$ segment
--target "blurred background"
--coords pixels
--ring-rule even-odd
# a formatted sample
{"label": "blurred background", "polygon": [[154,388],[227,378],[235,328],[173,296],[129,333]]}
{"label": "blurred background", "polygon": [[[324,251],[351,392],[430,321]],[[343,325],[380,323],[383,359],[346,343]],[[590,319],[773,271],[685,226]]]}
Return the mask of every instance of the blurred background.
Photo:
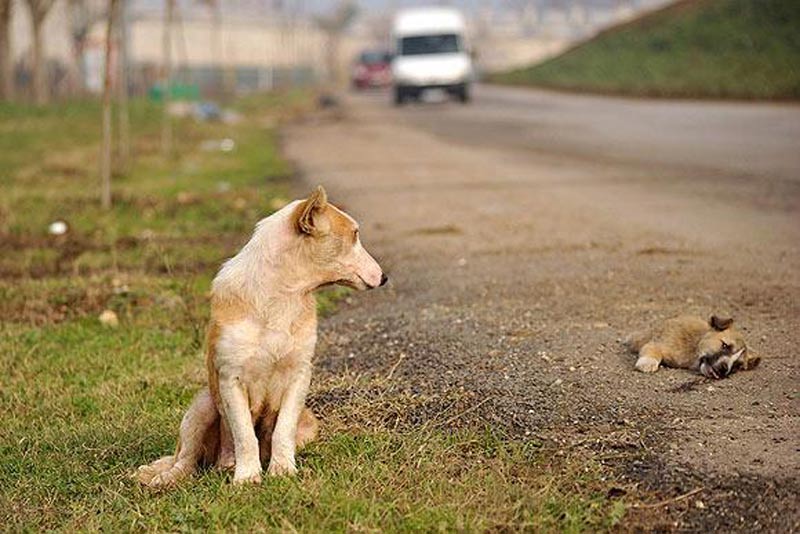
{"label": "blurred background", "polygon": [[[152,0],[118,1],[119,16],[110,61],[125,67],[129,93],[143,96],[163,83],[166,43],[170,42],[170,60],[175,84],[192,95],[206,97],[227,92],[243,92],[320,83],[347,72],[354,56],[363,49],[390,48],[391,18],[399,8],[423,4],[418,2],[367,1],[347,3],[281,0],[224,2],[218,1],[174,1],[170,24],[164,24],[171,17],[165,3]],[[4,0],[0,31],[3,98],[16,93],[18,99],[61,99],[101,92],[108,2],[100,0]],[[665,0],[498,0],[447,3],[463,10],[472,46],[478,51],[477,71],[490,72],[524,66],[554,55],[608,27],[670,3]],[[336,35],[336,59],[330,61],[331,34]]]}

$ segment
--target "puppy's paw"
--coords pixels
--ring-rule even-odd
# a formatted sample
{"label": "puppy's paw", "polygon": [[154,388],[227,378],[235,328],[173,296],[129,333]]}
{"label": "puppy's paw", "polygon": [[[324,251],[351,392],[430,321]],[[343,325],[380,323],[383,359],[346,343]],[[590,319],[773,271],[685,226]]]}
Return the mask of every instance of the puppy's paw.
{"label": "puppy's paw", "polygon": [[297,473],[297,469],[293,460],[280,460],[274,456],[270,461],[268,471],[269,476],[293,476]]}
{"label": "puppy's paw", "polygon": [[254,484],[259,484],[261,481],[261,471],[260,464],[251,468],[241,468],[237,464],[234,473],[233,483],[237,485]]}
{"label": "puppy's paw", "polygon": [[637,361],[635,365],[636,369],[642,372],[648,373],[652,373],[658,371],[660,363],[659,361],[651,357],[645,356],[641,356]]}

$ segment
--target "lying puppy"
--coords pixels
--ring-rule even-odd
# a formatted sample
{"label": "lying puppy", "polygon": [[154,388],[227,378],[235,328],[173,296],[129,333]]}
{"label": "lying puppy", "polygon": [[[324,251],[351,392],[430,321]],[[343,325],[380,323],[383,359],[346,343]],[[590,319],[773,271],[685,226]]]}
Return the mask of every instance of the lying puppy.
{"label": "lying puppy", "polygon": [[317,420],[304,405],[311,377],[311,363],[317,336],[316,302],[312,291],[324,285],[339,284],[362,290],[383,285],[388,281],[380,266],[361,245],[358,224],[347,214],[327,202],[325,191],[319,186],[308,199],[294,202],[259,222],[252,237],[239,253],[224,264],[212,284],[211,319],[208,331],[206,354],[209,387],[197,396],[182,420],[176,453],[139,468],[135,478],[149,487],[169,486],[192,474],[202,465],[216,465],[223,468],[234,467],[234,483],[260,482],[263,460],[270,475],[289,475],[296,472],[295,451],[316,436]]}
{"label": "lying puppy", "polygon": [[629,349],[640,356],[634,366],[641,372],[656,372],[661,365],[698,371],[707,378],[717,379],[726,377],[738,369],[747,370],[755,368],[760,362],[760,357],[750,356],[742,334],[732,326],[733,319],[723,319],[713,316],[708,321],[696,316],[681,316],[666,321],[649,331],[637,332],[628,337],[625,342]]}

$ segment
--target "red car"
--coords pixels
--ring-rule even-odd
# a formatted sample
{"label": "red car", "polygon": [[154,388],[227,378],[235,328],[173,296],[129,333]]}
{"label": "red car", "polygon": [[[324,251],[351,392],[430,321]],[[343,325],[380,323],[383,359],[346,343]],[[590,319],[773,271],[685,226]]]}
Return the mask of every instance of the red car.
{"label": "red car", "polygon": [[381,51],[365,51],[359,55],[352,72],[352,84],[355,89],[364,89],[374,87],[386,87],[390,86],[392,82],[391,69],[391,54]]}

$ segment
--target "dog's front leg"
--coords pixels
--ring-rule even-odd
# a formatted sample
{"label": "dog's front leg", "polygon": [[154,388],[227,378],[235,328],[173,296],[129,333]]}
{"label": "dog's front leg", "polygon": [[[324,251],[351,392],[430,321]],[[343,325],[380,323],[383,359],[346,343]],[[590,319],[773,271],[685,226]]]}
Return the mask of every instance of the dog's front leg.
{"label": "dog's front leg", "polygon": [[222,414],[233,436],[235,458],[234,483],[261,482],[261,468],[259,456],[259,447],[254,428],[245,387],[237,373],[227,375],[220,372],[220,397],[222,405]]}
{"label": "dog's front leg", "polygon": [[305,405],[305,399],[309,388],[311,372],[310,363],[305,361],[292,377],[283,394],[274,431],[272,435],[271,452],[268,473],[273,476],[292,475],[297,471],[295,461],[296,438],[298,422]]}

